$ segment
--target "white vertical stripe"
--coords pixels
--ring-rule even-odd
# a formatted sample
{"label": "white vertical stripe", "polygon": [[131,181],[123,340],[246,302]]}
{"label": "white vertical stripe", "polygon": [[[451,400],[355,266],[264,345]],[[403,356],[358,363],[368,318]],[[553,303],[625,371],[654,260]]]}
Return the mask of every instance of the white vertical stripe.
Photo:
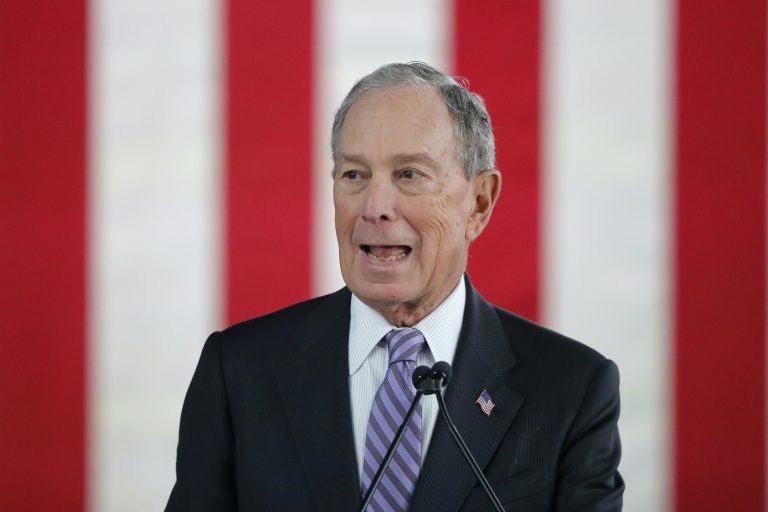
{"label": "white vertical stripe", "polygon": [[347,92],[356,80],[385,63],[421,60],[445,70],[449,54],[448,34],[450,3],[446,0],[426,0],[422,1],[398,0],[383,2],[372,0],[318,0],[316,11],[316,43],[315,70],[316,92],[315,105],[314,234],[313,289],[316,294],[329,292],[338,288],[343,284],[338,266],[338,257],[334,231],[331,178],[332,161],[329,148],[330,130],[333,114]]}
{"label": "white vertical stripe", "polygon": [[162,510],[174,480],[175,451],[181,402],[206,335],[219,321],[220,212],[219,155],[219,14],[216,0],[132,1],[105,0],[91,3],[91,117],[90,280],[91,418],[89,438],[89,509],[96,511]]}
{"label": "white vertical stripe", "polygon": [[625,498],[626,510],[666,510],[669,472],[667,411],[671,400],[669,325],[668,242],[670,219],[668,180],[670,58],[670,4],[661,0],[642,2],[606,0],[569,1],[551,0],[547,3],[544,31],[545,78],[544,161],[545,276],[544,313],[547,324],[594,347],[617,362],[621,372],[623,457],[620,469],[628,482]]}

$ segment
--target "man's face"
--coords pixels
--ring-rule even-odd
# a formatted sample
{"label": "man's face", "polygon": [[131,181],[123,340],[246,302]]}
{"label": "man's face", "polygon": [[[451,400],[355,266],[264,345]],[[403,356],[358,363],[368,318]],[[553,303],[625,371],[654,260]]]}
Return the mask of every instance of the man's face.
{"label": "man's face", "polygon": [[[368,93],[356,101],[347,114],[340,131],[339,158],[334,173],[335,223],[342,275],[353,293],[396,325],[411,325],[428,314],[447,297],[465,270],[469,243],[482,231],[489,215],[482,216],[483,198],[478,199],[478,179],[467,180],[460,162],[453,122],[437,90],[427,87],[402,86]],[[493,170],[495,190],[498,194],[498,174]],[[487,186],[479,185],[481,195]]]}

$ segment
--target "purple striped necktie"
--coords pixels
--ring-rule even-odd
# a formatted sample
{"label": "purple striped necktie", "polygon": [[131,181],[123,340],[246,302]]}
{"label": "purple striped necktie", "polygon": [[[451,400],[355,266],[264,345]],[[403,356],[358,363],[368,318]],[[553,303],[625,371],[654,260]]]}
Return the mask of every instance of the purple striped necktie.
{"label": "purple striped necktie", "polygon": [[[362,494],[365,494],[413,400],[415,392],[412,382],[412,374],[416,366],[416,356],[425,343],[424,335],[416,329],[408,328],[389,331],[385,338],[389,354],[389,366],[383,382],[378,390],[371,408],[366,438],[362,484]],[[422,408],[419,402],[393,457],[373,495],[366,511],[407,511],[419,476],[421,461]]]}

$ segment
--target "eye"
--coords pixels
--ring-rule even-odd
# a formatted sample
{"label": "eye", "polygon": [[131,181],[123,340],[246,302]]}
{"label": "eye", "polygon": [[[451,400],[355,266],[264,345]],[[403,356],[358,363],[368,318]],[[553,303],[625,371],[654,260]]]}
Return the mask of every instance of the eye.
{"label": "eye", "polygon": [[343,171],[340,177],[343,179],[350,180],[358,180],[361,176],[359,171],[355,170],[346,170],[348,171]]}
{"label": "eye", "polygon": [[415,179],[417,176],[417,172],[411,169],[404,169],[399,172],[400,177],[409,180]]}

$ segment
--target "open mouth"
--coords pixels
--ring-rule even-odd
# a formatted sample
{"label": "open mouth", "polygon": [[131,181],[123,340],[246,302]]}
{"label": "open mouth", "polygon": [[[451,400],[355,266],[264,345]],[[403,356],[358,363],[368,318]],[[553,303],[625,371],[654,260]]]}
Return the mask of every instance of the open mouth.
{"label": "open mouth", "polygon": [[393,262],[405,259],[411,251],[411,247],[402,245],[385,246],[379,245],[360,245],[360,248],[369,258],[379,262]]}

